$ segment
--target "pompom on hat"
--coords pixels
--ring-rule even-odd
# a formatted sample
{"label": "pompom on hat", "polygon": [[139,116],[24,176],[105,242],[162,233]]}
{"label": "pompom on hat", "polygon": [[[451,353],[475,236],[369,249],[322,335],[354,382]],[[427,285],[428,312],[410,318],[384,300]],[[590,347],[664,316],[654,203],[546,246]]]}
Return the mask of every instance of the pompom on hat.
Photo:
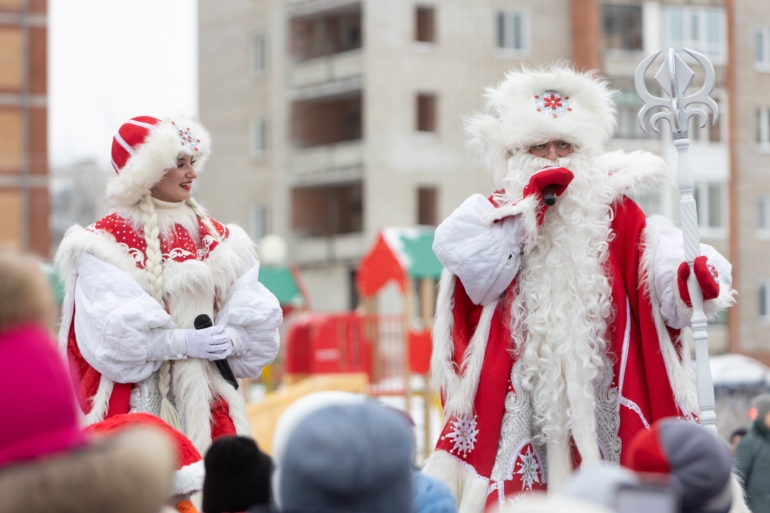
{"label": "pompom on hat", "polygon": [[86,431],[96,435],[109,435],[118,433],[130,427],[145,426],[151,426],[161,430],[173,441],[177,452],[177,465],[173,478],[173,488],[172,492],[174,496],[185,496],[202,490],[205,474],[204,463],[199,452],[188,438],[180,432],[174,429],[157,416],[145,413],[130,413],[117,415],[86,427]]}
{"label": "pompom on hat", "polygon": [[514,152],[527,150],[531,146],[557,140],[568,142],[578,150],[591,155],[600,155],[614,132],[616,124],[616,113],[613,100],[614,93],[596,73],[581,73],[562,63],[538,69],[523,68],[509,72],[499,86],[487,88],[485,95],[486,105],[484,112],[477,113],[466,120],[466,129],[469,135],[471,148],[484,158],[490,172],[496,175],[507,172],[507,159]]}
{"label": "pompom on hat", "polygon": [[210,135],[202,125],[196,121],[182,118],[176,119],[160,119],[149,116],[141,116],[130,119],[123,124],[113,138],[111,153],[111,162],[117,176],[110,181],[107,188],[108,201],[117,206],[133,206],[161,180],[167,169],[174,168],[180,155],[188,155],[195,158],[194,169],[199,172],[203,170],[204,165],[210,154],[211,142]]}

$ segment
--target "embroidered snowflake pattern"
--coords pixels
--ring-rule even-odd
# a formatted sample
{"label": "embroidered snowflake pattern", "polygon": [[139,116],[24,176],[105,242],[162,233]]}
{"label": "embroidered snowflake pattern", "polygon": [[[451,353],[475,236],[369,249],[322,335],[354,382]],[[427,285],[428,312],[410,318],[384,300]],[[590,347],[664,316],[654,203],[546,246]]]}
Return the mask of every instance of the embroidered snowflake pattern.
{"label": "embroidered snowflake pattern", "polygon": [[520,467],[516,474],[520,475],[522,480],[522,490],[526,489],[531,490],[534,483],[540,484],[538,473],[540,466],[531,447],[528,447],[526,455],[523,452],[519,454],[520,461],[518,462]]}
{"label": "embroidered snowflake pattern", "polygon": [[529,497],[527,496],[530,495],[525,493],[521,493],[507,499],[508,504],[512,506],[519,506],[524,504],[528,502]]}
{"label": "embroidered snowflake pattern", "polygon": [[572,110],[569,103],[569,96],[564,96],[557,91],[549,90],[535,96],[537,111],[547,115],[551,115],[555,118],[559,116],[563,115]]}
{"label": "embroidered snowflake pattern", "polygon": [[200,143],[200,139],[197,139],[192,133],[189,128],[185,128],[180,125],[178,125],[172,120],[172,124],[177,130],[177,134],[179,137],[183,146],[187,146],[191,150],[195,152],[199,151],[197,144]]}
{"label": "embroidered snowflake pattern", "polygon": [[478,433],[476,417],[466,416],[462,416],[451,421],[451,427],[452,431],[443,437],[453,440],[454,446],[450,451],[451,454],[456,450],[458,455],[461,454],[465,458],[469,452],[473,451]]}

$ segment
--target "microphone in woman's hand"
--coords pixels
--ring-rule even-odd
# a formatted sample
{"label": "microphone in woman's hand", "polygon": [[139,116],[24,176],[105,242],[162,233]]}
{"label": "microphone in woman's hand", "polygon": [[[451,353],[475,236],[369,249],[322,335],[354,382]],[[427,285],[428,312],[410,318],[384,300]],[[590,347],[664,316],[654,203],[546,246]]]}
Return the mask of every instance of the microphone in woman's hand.
{"label": "microphone in woman's hand", "polygon": [[[216,360],[214,362],[223,378],[237,390],[239,387],[238,383],[226,359]],[[205,314],[200,314],[194,320],[194,328],[197,330],[213,327],[213,323],[209,315]]]}

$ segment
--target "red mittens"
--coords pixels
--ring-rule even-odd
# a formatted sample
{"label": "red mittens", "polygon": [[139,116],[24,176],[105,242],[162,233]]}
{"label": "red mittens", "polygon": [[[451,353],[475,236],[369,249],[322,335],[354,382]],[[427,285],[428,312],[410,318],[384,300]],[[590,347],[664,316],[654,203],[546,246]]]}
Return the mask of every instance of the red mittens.
{"label": "red mittens", "polygon": [[[703,293],[703,300],[709,300],[718,297],[719,291],[718,273],[715,267],[709,264],[706,256],[698,256],[694,262],[694,271],[696,278]],[[678,286],[681,299],[691,308],[692,304],[687,284],[687,280],[690,274],[690,269],[688,263],[684,262],[678,267]]]}
{"label": "red mittens", "polygon": [[[568,169],[561,167],[554,167],[542,169],[536,172],[531,176],[528,184],[524,187],[523,194],[525,198],[532,195],[538,196],[542,199],[545,193],[545,189],[553,186],[550,192],[556,196],[562,195],[574,178],[574,173]],[[538,227],[542,224],[545,213],[548,207],[545,203],[541,202],[538,210],[537,219]]]}

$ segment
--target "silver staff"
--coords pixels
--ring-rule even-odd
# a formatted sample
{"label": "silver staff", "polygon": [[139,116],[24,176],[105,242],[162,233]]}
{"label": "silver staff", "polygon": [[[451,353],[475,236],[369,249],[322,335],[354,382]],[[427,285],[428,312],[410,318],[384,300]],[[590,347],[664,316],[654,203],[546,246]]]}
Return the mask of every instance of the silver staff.
{"label": "silver staff", "polygon": [[[677,183],[681,194],[680,207],[685,259],[691,270],[687,284],[693,306],[692,329],[696,353],[696,380],[701,424],[715,435],[717,435],[714,390],[709,363],[708,348],[707,321],[703,308],[703,296],[693,270],[693,262],[700,252],[696,202],[693,196],[694,184],[688,158],[689,139],[688,134],[689,118],[696,116],[700,118],[700,127],[704,128],[708,122],[708,112],[693,106],[697,104],[705,106],[712,114],[714,124],[718,119],[718,106],[710,96],[714,88],[715,74],[713,66],[707,57],[693,50],[683,49],[703,67],[705,74],[703,88],[687,97],[685,94],[695,74],[671,48],[667,57],[654,78],[665,94],[664,98],[654,97],[646,88],[645,73],[660,52],[650,55],[640,63],[635,73],[635,89],[644,104],[639,113],[638,119],[642,129],[646,132],[648,124],[655,132],[660,133],[659,121],[668,120],[678,154]],[[647,114],[657,108],[662,110],[647,118]]]}

